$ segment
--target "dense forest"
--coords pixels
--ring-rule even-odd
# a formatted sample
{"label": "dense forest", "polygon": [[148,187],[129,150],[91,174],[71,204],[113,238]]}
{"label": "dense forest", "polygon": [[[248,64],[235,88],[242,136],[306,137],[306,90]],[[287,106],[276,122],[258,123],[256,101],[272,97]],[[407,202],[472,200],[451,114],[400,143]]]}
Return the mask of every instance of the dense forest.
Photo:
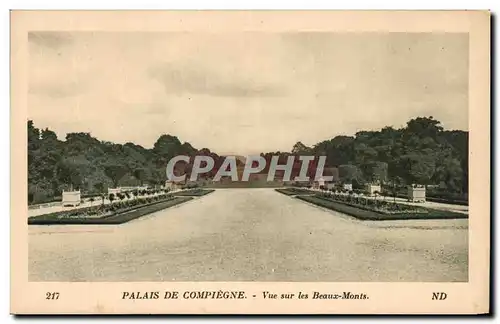
{"label": "dense forest", "polygon": [[32,121],[28,121],[28,197],[29,203],[38,203],[48,201],[61,195],[62,190],[67,190],[71,188],[82,190],[85,195],[93,195],[106,192],[108,187],[144,185],[157,185],[164,184],[166,176],[165,168],[169,160],[175,155],[210,155],[217,161],[222,159],[205,147],[199,151],[186,142],[182,143],[177,137],[169,135],[163,135],[158,138],[152,149],[147,149],[139,145],[128,143],[122,145],[96,139],[88,133],[70,133],[66,135],[65,141],[60,141],[54,132],[48,129],[37,129]]}
{"label": "dense forest", "polygon": [[464,194],[468,192],[468,132],[455,130],[451,131],[444,131],[440,122],[430,117],[421,117],[410,120],[404,128],[398,129],[390,127],[385,127],[379,131],[361,131],[352,136],[337,136],[331,139],[320,142],[309,148],[300,141],[294,145],[291,152],[276,152],[262,153],[268,160],[271,155],[305,155],[326,156],[326,166],[338,168],[339,181],[347,183],[353,183],[354,187],[361,187],[365,182],[380,183],[395,183],[396,185],[417,184],[433,185],[442,191]]}
{"label": "dense forest", "polygon": [[[468,193],[468,131],[445,131],[439,122],[431,117],[419,117],[409,121],[405,127],[398,129],[386,127],[378,131],[361,131],[352,136],[337,136],[309,147],[300,142],[296,143],[290,152],[275,152],[261,153],[268,161],[272,155],[279,155],[284,158],[290,155],[304,155],[327,156],[326,167],[337,167],[340,181],[353,183],[357,187],[367,182],[394,183],[401,185],[415,183],[433,185],[445,192],[463,194]],[[87,196],[106,191],[108,187],[145,184],[154,185],[163,184],[166,179],[165,167],[172,157],[178,155],[209,155],[217,162],[214,171],[205,176],[212,177],[224,159],[207,148],[197,149],[187,142],[181,142],[177,137],[170,135],[161,135],[150,150],[132,143],[120,144],[97,140],[88,133],[68,133],[64,141],[60,141],[54,132],[48,129],[37,129],[32,121],[28,121],[28,203],[37,203],[49,201],[61,195],[62,190],[72,187],[81,189]],[[182,172],[189,172],[190,165],[184,165]]]}

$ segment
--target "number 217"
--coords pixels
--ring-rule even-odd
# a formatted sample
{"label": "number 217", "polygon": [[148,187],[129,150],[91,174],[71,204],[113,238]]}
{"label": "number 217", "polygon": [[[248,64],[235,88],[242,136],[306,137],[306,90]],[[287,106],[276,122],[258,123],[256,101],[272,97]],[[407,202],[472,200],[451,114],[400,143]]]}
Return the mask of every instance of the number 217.
{"label": "number 217", "polygon": [[59,297],[59,292],[47,292],[46,295],[46,299],[49,300],[57,300]]}

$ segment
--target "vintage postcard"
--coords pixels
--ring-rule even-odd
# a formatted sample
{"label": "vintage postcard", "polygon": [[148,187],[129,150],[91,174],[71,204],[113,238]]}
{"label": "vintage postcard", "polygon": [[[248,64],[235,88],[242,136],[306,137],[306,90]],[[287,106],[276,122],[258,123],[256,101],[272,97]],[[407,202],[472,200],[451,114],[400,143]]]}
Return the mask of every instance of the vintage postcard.
{"label": "vintage postcard", "polygon": [[11,11],[11,312],[15,314],[480,314],[489,313],[490,235],[490,12],[481,11]]}

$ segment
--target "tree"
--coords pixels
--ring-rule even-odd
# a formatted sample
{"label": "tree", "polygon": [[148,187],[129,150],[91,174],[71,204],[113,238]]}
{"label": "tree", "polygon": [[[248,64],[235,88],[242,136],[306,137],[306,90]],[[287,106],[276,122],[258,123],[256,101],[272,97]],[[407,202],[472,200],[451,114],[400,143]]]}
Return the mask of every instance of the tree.
{"label": "tree", "polygon": [[28,204],[32,204],[34,200],[34,193],[32,192],[28,192]]}
{"label": "tree", "polygon": [[400,177],[398,176],[394,176],[392,179],[392,186],[393,202],[396,203],[397,189],[397,187],[403,183],[405,181]]}
{"label": "tree", "polygon": [[463,170],[460,161],[456,158],[449,156],[439,161],[434,175],[434,179],[436,183],[443,183],[448,191],[453,192],[462,192]]}
{"label": "tree", "polygon": [[44,141],[52,141],[56,142],[57,140],[57,135],[52,131],[47,128],[45,128],[45,129],[41,131],[41,140]]}
{"label": "tree", "polygon": [[125,174],[127,173],[127,169],[122,165],[116,164],[108,164],[110,165],[106,165],[104,169],[104,173],[112,180],[115,187],[115,188],[118,187],[120,179],[122,179]]}
{"label": "tree", "polygon": [[95,200],[95,198],[94,197],[90,197],[89,202],[90,200],[90,206],[92,206],[92,205]]}
{"label": "tree", "polygon": [[373,162],[369,162],[363,165],[363,167],[366,180],[367,179],[373,183],[380,183],[380,184],[386,181],[387,181],[388,175],[388,165],[386,162],[374,161]]}
{"label": "tree", "polygon": [[34,126],[34,124],[32,120],[28,120],[27,126],[28,140],[28,152],[32,152],[39,148],[40,142],[40,130]]}
{"label": "tree", "polygon": [[326,156],[326,166],[330,167],[342,165],[347,164],[352,161],[354,155],[353,150],[355,138],[351,136],[337,136],[330,140],[323,141],[315,145],[312,150],[314,155]]}
{"label": "tree", "polygon": [[166,180],[166,173],[164,168],[153,168],[155,169],[151,169],[149,173],[150,174],[148,178],[147,179],[148,183],[153,185],[164,184]]}
{"label": "tree", "polygon": [[110,192],[108,199],[111,203],[115,200],[115,194],[111,193]]}
{"label": "tree", "polygon": [[146,178],[146,169],[142,168],[136,168],[133,173],[135,178],[139,180],[140,181],[140,185],[143,186],[144,182],[144,181]]}
{"label": "tree", "polygon": [[413,119],[408,122],[404,133],[407,137],[411,137],[416,136],[422,138],[426,137],[437,138],[438,134],[443,131],[443,127],[441,126],[439,121],[433,119],[433,115],[429,117],[420,117]]}
{"label": "tree", "polygon": [[431,156],[419,154],[409,154],[402,157],[401,162],[405,170],[405,179],[407,179],[409,183],[424,184],[429,184],[432,177],[433,177],[435,170],[435,159]]}
{"label": "tree", "polygon": [[82,183],[81,166],[69,159],[65,159],[61,161],[56,165],[56,173],[59,181],[72,187],[79,188]]}
{"label": "tree", "polygon": [[359,181],[362,177],[361,172],[357,166],[349,164],[350,165],[340,165],[338,169],[339,173],[339,178],[342,183],[352,183],[355,181]]}
{"label": "tree", "polygon": [[357,144],[357,142],[354,147],[355,153],[355,162],[359,165],[369,163],[377,159],[378,155],[377,151],[373,148],[366,144],[361,142],[361,143]]}
{"label": "tree", "polygon": [[159,156],[164,158],[163,161],[167,161],[173,157],[180,154],[182,150],[182,144],[176,136],[166,135],[161,135],[154,145],[153,152]]}
{"label": "tree", "polygon": [[299,141],[293,146],[292,151],[291,153],[297,155],[303,155],[310,154],[311,152],[311,148],[308,147],[301,142]]}
{"label": "tree", "polygon": [[180,152],[181,154],[191,156],[197,153],[197,151],[190,143],[186,142],[181,145]]}

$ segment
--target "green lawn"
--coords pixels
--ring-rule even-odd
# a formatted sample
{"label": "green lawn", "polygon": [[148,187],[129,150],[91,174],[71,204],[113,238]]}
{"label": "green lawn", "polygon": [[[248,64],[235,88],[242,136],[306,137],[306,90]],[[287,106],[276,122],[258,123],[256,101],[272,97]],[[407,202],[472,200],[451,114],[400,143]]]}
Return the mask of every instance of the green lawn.
{"label": "green lawn", "polygon": [[402,211],[401,213],[389,214],[363,208],[357,207],[318,196],[295,196],[299,199],[319,206],[343,213],[357,218],[363,220],[393,220],[416,219],[451,219],[468,218],[467,214],[458,213],[449,211],[445,211],[420,207],[417,208],[427,211],[424,213],[406,212]]}
{"label": "green lawn", "polygon": [[33,225],[46,225],[79,224],[121,224],[157,211],[177,205],[193,199],[192,197],[175,197],[165,201],[158,201],[136,207],[131,208],[113,213],[113,214],[101,217],[88,217],[84,216],[60,217],[60,213],[56,213],[28,218],[28,224]]}

